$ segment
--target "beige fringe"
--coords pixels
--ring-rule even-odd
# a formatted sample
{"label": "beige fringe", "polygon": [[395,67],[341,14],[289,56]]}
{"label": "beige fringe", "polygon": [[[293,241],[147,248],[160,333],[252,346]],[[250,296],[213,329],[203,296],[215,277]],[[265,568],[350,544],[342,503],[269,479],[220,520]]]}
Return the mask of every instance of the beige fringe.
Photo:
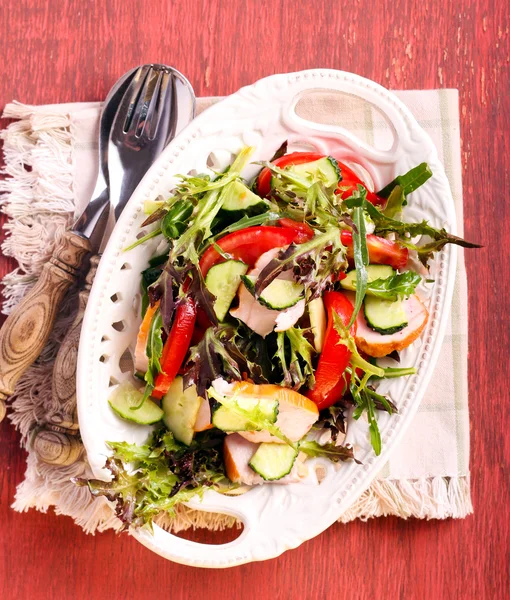
{"label": "beige fringe", "polygon": [[[41,111],[35,107],[14,103],[5,108],[4,117],[18,119],[0,133],[4,146],[6,179],[0,182],[0,206],[10,219],[4,226],[7,235],[2,247],[4,255],[14,257],[20,265],[4,278],[4,313],[8,314],[37,279],[56,242],[72,221],[75,208],[72,170],[73,142],[69,115]],[[69,481],[73,477],[86,477],[90,472],[85,457],[69,467],[57,467],[38,462],[35,453],[30,451],[30,439],[36,428],[59,408],[53,402],[51,391],[52,364],[60,343],[74,316],[77,290],[72,290],[61,312],[49,341],[41,356],[17,385],[9,417],[21,434],[21,445],[29,450],[25,479],[18,487],[13,508],[21,513],[33,508],[45,513],[52,505],[56,513],[69,516],[88,533],[110,529],[119,530],[122,524],[115,516],[112,504],[103,498],[93,499],[87,489],[77,487]],[[469,488],[469,476],[453,478],[432,477],[413,480],[376,480],[354,505],[341,516],[340,522],[386,515],[428,519],[461,518],[472,512]],[[156,522],[169,531],[177,532],[192,528],[219,530],[241,525],[235,518],[227,515],[193,510],[184,506],[178,506],[175,518],[163,513]]]}

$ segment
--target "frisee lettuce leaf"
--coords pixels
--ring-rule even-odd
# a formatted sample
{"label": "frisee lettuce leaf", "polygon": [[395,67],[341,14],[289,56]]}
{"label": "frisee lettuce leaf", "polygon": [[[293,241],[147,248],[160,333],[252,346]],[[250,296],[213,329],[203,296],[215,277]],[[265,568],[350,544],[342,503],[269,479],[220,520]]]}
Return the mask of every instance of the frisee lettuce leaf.
{"label": "frisee lettuce leaf", "polygon": [[302,329],[298,327],[292,327],[287,330],[278,333],[277,340],[277,351],[276,356],[282,365],[284,377],[283,384],[288,387],[298,390],[303,386],[313,387],[315,382],[314,371],[312,363],[312,358],[316,353],[315,349],[307,340]]}
{"label": "frisee lettuce leaf", "polygon": [[205,490],[211,488],[221,492],[238,487],[226,478],[221,450],[225,434],[216,430],[196,434],[195,438],[189,447],[176,441],[171,432],[162,427],[154,431],[145,444],[139,445],[122,442],[109,442],[113,455],[106,462],[106,467],[112,474],[112,481],[106,482],[101,480],[80,478],[72,480],[78,485],[87,486],[93,496],[104,496],[115,504],[116,514],[123,523],[123,528],[147,526],[151,530],[153,518],[163,511],[173,515],[177,504],[191,500],[195,495],[202,496]]}
{"label": "frisee lettuce leaf", "polygon": [[[255,284],[255,296],[258,297],[266,287],[284,271],[291,269],[299,265],[300,261],[307,257],[317,257],[322,256],[328,246],[332,248],[326,252],[336,261],[339,253],[341,254],[340,261],[344,261],[343,247],[340,241],[340,229],[331,227],[327,229],[324,233],[317,235],[307,242],[297,245],[291,244],[287,249],[283,251],[266,265],[259,275]],[[298,282],[305,284],[305,289],[313,287],[313,282],[309,280],[301,280],[298,275]],[[331,277],[333,272],[329,270],[328,277]]]}

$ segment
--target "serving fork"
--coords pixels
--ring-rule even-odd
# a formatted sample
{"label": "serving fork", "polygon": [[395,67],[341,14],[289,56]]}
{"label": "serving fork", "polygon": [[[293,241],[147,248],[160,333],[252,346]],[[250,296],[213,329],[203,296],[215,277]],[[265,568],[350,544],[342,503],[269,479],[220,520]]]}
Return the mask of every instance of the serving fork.
{"label": "serving fork", "polygon": [[[194,116],[195,96],[189,83],[177,70],[161,65],[144,65],[135,72],[121,100],[113,121],[108,146],[108,162],[109,196],[103,192],[92,200],[70,231],[66,232],[55,249],[52,258],[44,267],[39,280],[12,312],[0,331],[0,421],[5,416],[5,400],[13,393],[16,382],[42,351],[54,324],[59,305],[70,286],[76,280],[86,257],[99,251],[111,207],[117,219],[142,177],[166,145]],[[60,350],[56,362],[66,362],[66,378],[73,378],[65,386],[67,390],[58,423],[48,424],[56,434],[61,434],[64,443],[68,432],[74,432],[68,425],[75,427],[75,375],[76,355],[80,329],[91,280],[89,274],[89,283],[81,293],[86,295],[80,302],[80,312]]]}

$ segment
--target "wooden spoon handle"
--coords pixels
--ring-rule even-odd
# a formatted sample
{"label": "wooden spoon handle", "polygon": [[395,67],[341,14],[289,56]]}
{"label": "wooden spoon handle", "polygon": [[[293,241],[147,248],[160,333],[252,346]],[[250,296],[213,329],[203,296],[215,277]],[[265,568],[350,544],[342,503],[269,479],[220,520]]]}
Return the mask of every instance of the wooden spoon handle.
{"label": "wooden spoon handle", "polygon": [[54,364],[52,383],[52,393],[54,401],[60,406],[60,410],[53,414],[47,423],[38,431],[33,440],[33,447],[41,460],[49,464],[64,465],[71,465],[80,457],[82,446],[77,437],[78,431],[78,425],[76,405],[76,371],[79,342],[83,318],[90,291],[100,258],[96,254],[91,259],[84,289],[80,291],[78,312],[72,325],[61,345]]}
{"label": "wooden spoon handle", "polygon": [[13,392],[18,379],[40,354],[51,332],[61,301],[69,287],[75,280],[83,260],[90,250],[90,241],[75,232],[69,231],[63,235],[50,260],[44,267],[38,281],[29,293],[14,309],[5,322],[0,332],[0,417],[5,414],[5,401]]}

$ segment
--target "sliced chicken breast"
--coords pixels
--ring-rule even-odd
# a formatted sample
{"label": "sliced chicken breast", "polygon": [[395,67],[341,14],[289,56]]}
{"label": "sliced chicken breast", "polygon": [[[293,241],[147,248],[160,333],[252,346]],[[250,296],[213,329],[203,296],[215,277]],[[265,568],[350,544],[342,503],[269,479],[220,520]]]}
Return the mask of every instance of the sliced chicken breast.
{"label": "sliced chicken breast", "polygon": [[[305,307],[305,301],[301,300],[293,306],[283,311],[269,309],[258,302],[247,289],[244,284],[240,284],[238,292],[238,307],[229,311],[232,316],[242,321],[256,333],[265,337],[274,330],[276,324],[276,331],[284,331],[294,325],[304,313]],[[258,276],[262,270],[283,248],[275,248],[263,254],[258,260],[254,268],[248,272],[248,275]],[[292,271],[288,270],[283,272],[277,279],[289,280],[293,279]]]}
{"label": "sliced chicken breast", "polygon": [[419,297],[415,294],[404,301],[404,309],[408,317],[408,324],[405,328],[398,332],[390,335],[384,335],[372,330],[367,324],[363,311],[360,311],[357,320],[356,344],[358,348],[370,356],[378,358],[385,356],[394,351],[400,351],[409,346],[417,339],[425,327],[427,323],[429,315],[428,311]]}
{"label": "sliced chicken breast", "polygon": [[[234,433],[226,436],[224,442],[223,451],[227,477],[233,482],[248,485],[254,485],[266,483],[262,477],[252,470],[248,463],[260,445],[248,441],[238,434]],[[306,467],[303,463],[306,457],[300,453],[295,462],[290,473],[281,479],[271,482],[277,484],[285,484],[294,483],[300,481],[307,473]]]}

